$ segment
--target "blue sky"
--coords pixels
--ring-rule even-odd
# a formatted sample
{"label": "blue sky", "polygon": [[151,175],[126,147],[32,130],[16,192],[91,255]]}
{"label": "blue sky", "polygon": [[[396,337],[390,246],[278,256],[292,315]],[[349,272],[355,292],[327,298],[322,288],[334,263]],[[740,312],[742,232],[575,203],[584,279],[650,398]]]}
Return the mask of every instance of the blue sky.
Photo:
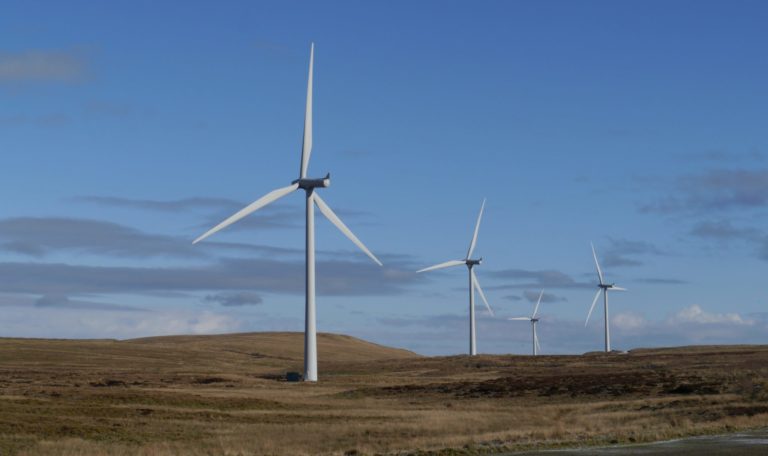
{"label": "blue sky", "polygon": [[379,269],[323,219],[317,224],[319,330],[346,333],[432,355],[467,351],[466,271],[460,269],[419,276],[413,270],[464,255],[481,200],[489,198],[476,252],[486,260],[477,273],[499,317],[478,316],[478,350],[492,353],[529,352],[529,327],[503,318],[530,312],[529,297],[547,289],[540,331],[543,353],[577,353],[601,348],[600,310],[586,329],[583,322],[595,289],[589,242],[594,241],[609,279],[631,290],[612,299],[613,338],[616,348],[701,343],[768,343],[765,278],[768,261],[768,171],[765,120],[768,115],[765,2],[249,2],[29,2],[6,6],[0,19],[0,147],[4,160],[0,172],[0,336],[128,338],[156,334],[303,329],[302,197],[293,195],[198,247],[189,242],[237,208],[294,179],[298,170],[309,44],[316,43],[313,175],[332,174],[333,185],[322,196],[386,265]]}

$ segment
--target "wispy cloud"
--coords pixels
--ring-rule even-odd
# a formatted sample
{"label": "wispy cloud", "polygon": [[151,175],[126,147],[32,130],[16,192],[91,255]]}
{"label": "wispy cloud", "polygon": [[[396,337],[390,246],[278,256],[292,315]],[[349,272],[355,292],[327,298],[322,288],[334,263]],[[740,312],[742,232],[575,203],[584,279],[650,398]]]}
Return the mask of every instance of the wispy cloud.
{"label": "wispy cloud", "polygon": [[[551,303],[567,301],[567,298],[556,295],[548,292],[544,292],[541,296],[541,303]],[[533,303],[537,302],[542,291],[527,290],[523,292],[523,297],[530,302]]]}
{"label": "wispy cloud", "polygon": [[518,283],[491,286],[487,287],[490,290],[516,289],[567,288],[592,288],[594,285],[590,283],[578,282],[570,276],[560,271],[554,270],[535,270],[513,269],[504,269],[506,270],[488,271],[485,274],[495,279],[505,280]]}
{"label": "wispy cloud", "polygon": [[243,203],[238,201],[224,198],[200,197],[194,197],[171,200],[160,200],[140,199],[109,196],[86,195],[71,198],[76,202],[88,203],[105,206],[164,212],[179,212],[193,210],[235,211],[243,207]]}
{"label": "wispy cloud", "polygon": [[688,281],[672,278],[641,278],[633,280],[636,282],[650,284],[665,285],[681,285],[689,283]]}
{"label": "wispy cloud", "polygon": [[732,164],[738,162],[762,162],[766,159],[765,155],[756,150],[741,152],[732,151],[724,149],[712,149],[699,152],[683,154],[679,154],[679,157],[686,162],[693,160],[725,164]]}
{"label": "wispy cloud", "polygon": [[653,244],[646,241],[624,239],[622,238],[610,238],[608,248],[603,252],[601,264],[607,267],[614,267],[637,266],[643,265],[643,261],[637,258],[638,256],[655,255],[665,255],[660,249]]}
{"label": "wispy cloud", "polygon": [[34,302],[35,307],[44,308],[73,309],[105,311],[126,311],[131,312],[146,311],[146,309],[121,305],[101,303],[89,301],[71,299],[67,296],[61,295],[43,295]]}
{"label": "wispy cloud", "polygon": [[[77,202],[117,208],[158,212],[178,213],[185,212],[202,214],[204,221],[196,225],[196,229],[204,231],[216,225],[237,211],[245,207],[248,203],[226,198],[204,197],[193,197],[170,200],[141,199],[111,196],[88,195],[74,197],[69,200]],[[302,210],[295,204],[288,202],[282,201],[263,208],[227,228],[227,232],[258,230],[280,228],[302,228]],[[364,220],[371,217],[369,212],[354,209],[334,208],[335,212],[347,222],[351,219]],[[370,219],[364,224],[371,225]]]}
{"label": "wispy cloud", "polygon": [[114,223],[96,220],[69,218],[45,217],[19,217],[0,220],[0,247],[4,250],[35,257],[42,257],[54,251],[71,251],[122,257],[146,257],[169,256],[192,258],[204,256],[200,249],[194,249],[190,243],[170,236],[143,233],[138,230]]}
{"label": "wispy cloud", "polygon": [[117,119],[123,119],[135,116],[139,114],[139,110],[135,107],[129,104],[112,101],[102,100],[90,100],[83,105],[82,110],[86,116],[114,118]]}
{"label": "wispy cloud", "polygon": [[717,220],[715,221],[702,221],[695,224],[691,230],[690,234],[697,237],[717,240],[721,241],[736,240],[757,240],[763,238],[762,234],[759,230],[752,228],[746,228],[736,227],[730,220]]}
{"label": "wispy cloud", "polygon": [[[125,258],[150,258],[154,257],[185,258],[212,258],[214,253],[234,253],[261,256],[296,256],[303,255],[303,249],[287,248],[253,244],[210,240],[198,245],[191,245],[192,237],[172,236],[147,233],[119,224],[99,220],[55,217],[20,217],[16,218],[0,219],[0,250],[11,252],[37,258],[42,258],[50,254],[61,252],[73,252]],[[353,252],[317,250],[318,254],[342,258],[349,257]]]}
{"label": "wispy cloud", "polygon": [[242,291],[240,292],[231,292],[208,295],[204,298],[204,302],[210,302],[217,303],[223,306],[230,307],[248,306],[262,304],[264,299],[259,295],[252,292]]}
{"label": "wispy cloud", "polygon": [[63,113],[53,113],[51,114],[29,115],[21,114],[0,115],[0,127],[17,127],[21,126],[44,127],[58,127],[68,125],[72,122],[71,116]]}
{"label": "wispy cloud", "polygon": [[[156,267],[88,266],[57,263],[0,263],[0,292],[35,294],[39,295],[48,294],[79,295],[92,293],[105,294],[149,294],[161,292],[217,291],[221,292],[251,290],[258,292],[301,294],[304,289],[304,261],[279,261],[268,259],[224,259],[200,267]],[[317,290],[320,295],[362,296],[389,295],[402,293],[418,280],[415,275],[401,268],[390,266],[380,267],[361,259],[361,262],[337,260],[317,262]]]}
{"label": "wispy cloud", "polygon": [[[664,194],[655,201],[640,206],[640,211],[691,220],[687,235],[703,241],[715,241],[726,247],[733,241],[743,242],[754,250],[757,257],[768,261],[768,233],[761,227],[748,226],[742,222],[764,215],[768,205],[768,168],[720,168],[697,174],[682,175],[672,181],[661,182],[662,187],[666,186]],[[747,156],[751,162],[763,161],[764,155],[755,153]],[[728,157],[728,154],[714,153],[713,159],[720,157]]]}
{"label": "wispy cloud", "polygon": [[728,211],[736,209],[753,208],[763,208],[768,206],[768,169],[717,169],[701,174],[683,176],[676,179],[669,194],[654,202],[641,206],[641,211],[668,214],[682,213],[692,214],[716,211]]}
{"label": "wispy cloud", "polygon": [[89,70],[87,62],[80,53],[68,51],[48,51],[37,50],[17,53],[0,53],[0,83],[11,84],[42,82],[49,82],[70,83],[82,81],[88,74]]}
{"label": "wispy cloud", "polygon": [[[0,321],[0,334],[23,337],[108,338],[123,339],[163,335],[200,334],[212,334],[238,332],[245,329],[241,321],[230,315],[204,310],[173,310],[138,312],[113,312],[103,311],[75,312],[57,307],[45,307],[41,308],[33,306],[29,308],[19,307],[4,308],[4,319]],[[35,322],[21,326],[20,321]]]}

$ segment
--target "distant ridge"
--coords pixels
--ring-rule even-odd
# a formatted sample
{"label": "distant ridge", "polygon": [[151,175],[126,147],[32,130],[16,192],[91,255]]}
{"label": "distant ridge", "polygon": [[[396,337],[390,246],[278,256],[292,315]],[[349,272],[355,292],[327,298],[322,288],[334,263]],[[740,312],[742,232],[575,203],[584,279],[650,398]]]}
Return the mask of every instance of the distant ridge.
{"label": "distant ridge", "polygon": [[[252,332],[248,333],[219,334],[215,335],[186,335],[156,336],[124,340],[123,343],[136,344],[161,344],[213,349],[237,349],[255,352],[271,357],[302,360],[303,356],[303,348],[304,338],[302,332]],[[352,361],[373,361],[381,359],[397,359],[412,358],[421,356],[411,351],[380,345],[347,335],[330,333],[318,333],[318,351],[329,361],[347,362]]]}
{"label": "distant ridge", "polygon": [[[100,372],[111,371],[118,372],[125,369],[141,366],[149,370],[158,369],[167,369],[171,366],[186,372],[236,372],[257,375],[267,372],[301,371],[303,355],[303,332],[255,332],[231,334],[158,336],[124,340],[104,339],[40,339],[0,338],[0,357],[5,365],[21,369],[34,368],[54,368],[63,364]],[[345,335],[325,333],[318,333],[318,351],[324,364],[416,359],[422,357],[411,351],[383,346]]]}

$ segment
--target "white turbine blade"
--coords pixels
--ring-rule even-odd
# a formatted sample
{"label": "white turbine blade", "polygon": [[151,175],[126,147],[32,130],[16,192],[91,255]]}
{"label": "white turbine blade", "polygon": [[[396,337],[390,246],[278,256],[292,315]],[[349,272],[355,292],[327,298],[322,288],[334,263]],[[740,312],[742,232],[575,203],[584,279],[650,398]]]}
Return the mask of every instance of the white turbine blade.
{"label": "white turbine blade", "polygon": [[488,311],[491,316],[495,316],[495,315],[485,296],[485,295],[477,279],[474,269],[471,269],[471,272],[474,286],[484,303]]}
{"label": "white turbine blade", "polygon": [[484,199],[478,216],[473,236],[466,258],[469,259],[474,251],[477,241],[479,230],[480,225],[483,213],[486,200]]}
{"label": "white turbine blade", "polygon": [[193,245],[226,227],[234,223],[261,208],[277,200],[298,189],[298,182],[287,187],[281,188],[273,191],[260,198],[228,218],[193,241]]}
{"label": "white turbine blade", "polygon": [[529,321],[531,320],[530,317],[511,317],[507,319],[509,320],[516,321]]}
{"label": "white turbine blade", "polygon": [[598,291],[594,299],[585,322],[585,328],[587,325],[590,317],[592,312],[593,312],[595,305],[599,297],[602,290],[602,288],[597,290]]}
{"label": "white turbine blade", "polygon": [[537,352],[540,352],[541,350],[539,343],[538,335],[536,333],[534,336],[534,340],[537,350]]}
{"label": "white turbine blade", "polygon": [[598,275],[599,279],[600,285],[603,285],[604,283],[603,275],[596,255],[595,249],[593,244],[591,242],[592,251],[594,260]]}
{"label": "white turbine blade", "polygon": [[339,218],[325,202],[321,198],[317,193],[313,193],[312,198],[325,217],[332,223],[347,237],[359,248],[376,263],[381,266],[384,266],[381,262],[351,231]]}
{"label": "white turbine blade", "polygon": [[627,289],[620,287],[615,287],[615,286],[610,288],[611,291],[628,291]]}
{"label": "white turbine blade", "polygon": [[301,163],[300,170],[300,178],[306,178],[307,170],[312,148],[312,124],[313,92],[313,69],[314,47],[314,42],[311,45],[307,92],[304,128]]}
{"label": "white turbine blade", "polygon": [[464,265],[467,263],[463,260],[452,260],[419,270],[416,272],[418,273],[441,269],[460,265]]}
{"label": "white turbine blade", "polygon": [[541,302],[544,292],[544,290],[542,290],[538,299],[533,313],[531,318],[535,318]]}

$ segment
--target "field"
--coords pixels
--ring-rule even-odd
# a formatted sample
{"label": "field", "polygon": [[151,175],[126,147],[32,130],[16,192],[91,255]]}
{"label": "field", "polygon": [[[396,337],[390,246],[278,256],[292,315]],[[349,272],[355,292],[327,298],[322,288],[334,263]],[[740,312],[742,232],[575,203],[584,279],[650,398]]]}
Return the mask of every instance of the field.
{"label": "field", "polygon": [[0,339],[0,455],[123,455],[378,454],[477,454],[550,447],[648,441],[689,435],[768,427],[768,346],[721,346],[634,350],[627,354],[588,354],[580,356],[486,356],[422,357],[407,351],[387,348],[345,336],[321,333],[318,340],[320,383],[314,384],[284,382],[286,371],[302,371],[303,335],[295,333],[259,333],[212,336],[172,336],[121,341],[87,340]]}

